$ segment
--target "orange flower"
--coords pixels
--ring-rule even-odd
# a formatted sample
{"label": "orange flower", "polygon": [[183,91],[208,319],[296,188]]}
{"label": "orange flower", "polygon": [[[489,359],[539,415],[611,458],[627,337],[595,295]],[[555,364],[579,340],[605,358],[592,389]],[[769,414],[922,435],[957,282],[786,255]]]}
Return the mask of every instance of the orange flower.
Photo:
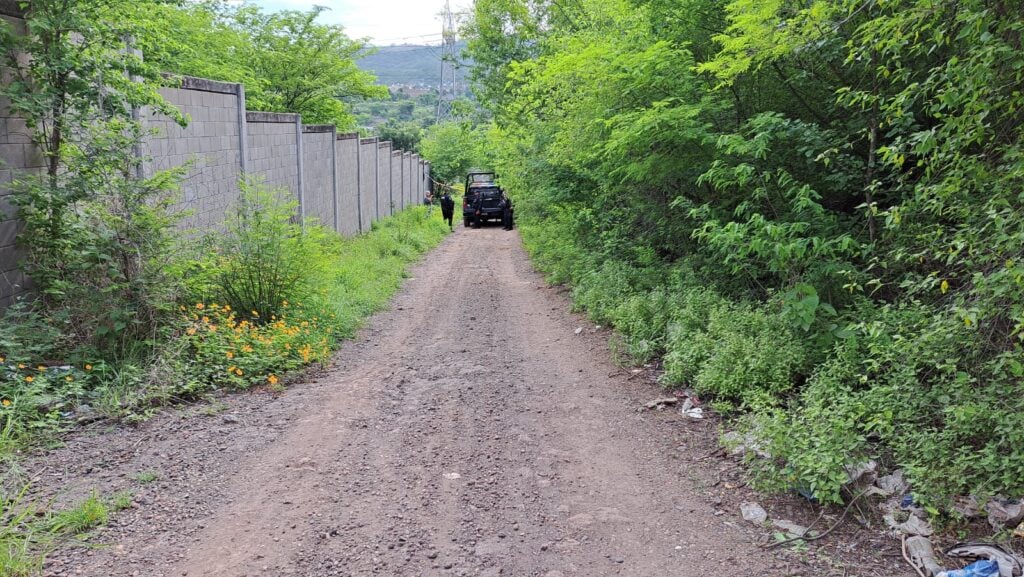
{"label": "orange flower", "polygon": [[94,367],[90,364],[85,364],[84,367],[86,371],[91,371],[93,368]]}
{"label": "orange flower", "polygon": [[227,372],[230,373],[234,373],[237,367],[233,365],[229,367],[228,366]]}
{"label": "orange flower", "polygon": [[226,354],[226,356],[229,360],[234,358],[234,353],[231,351],[227,351]]}
{"label": "orange flower", "polygon": [[0,357],[0,363],[3,363],[5,360],[5,358],[1,356]]}
{"label": "orange flower", "polygon": [[267,377],[268,382],[272,385],[276,385],[277,384],[279,380],[275,375],[272,374]]}
{"label": "orange flower", "polygon": [[17,365],[19,369],[23,369],[26,368],[26,365],[22,363],[20,363]]}
{"label": "orange flower", "polygon": [[186,334],[192,336],[190,335],[194,335],[196,332],[196,328],[194,327],[190,327],[186,330]]}
{"label": "orange flower", "polygon": [[203,323],[208,324],[210,323],[210,318],[207,316],[203,316],[201,320],[202,320]]}
{"label": "orange flower", "polygon": [[199,310],[203,310],[205,307],[206,306],[202,303],[196,303],[195,308]]}
{"label": "orange flower", "polygon": [[25,379],[25,381],[30,383],[34,381],[34,377],[30,376],[26,376]]}

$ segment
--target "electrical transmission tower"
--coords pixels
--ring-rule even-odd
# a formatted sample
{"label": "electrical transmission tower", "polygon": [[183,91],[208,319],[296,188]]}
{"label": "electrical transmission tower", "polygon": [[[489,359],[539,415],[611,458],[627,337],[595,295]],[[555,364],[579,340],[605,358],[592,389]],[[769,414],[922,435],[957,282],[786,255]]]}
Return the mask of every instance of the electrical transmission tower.
{"label": "electrical transmission tower", "polygon": [[450,5],[450,0],[446,0],[445,8],[442,17],[443,24],[441,62],[441,77],[439,87],[437,114],[436,119],[438,123],[450,119],[452,114],[452,105],[458,94],[456,75],[457,62],[456,45],[456,33],[455,18]]}

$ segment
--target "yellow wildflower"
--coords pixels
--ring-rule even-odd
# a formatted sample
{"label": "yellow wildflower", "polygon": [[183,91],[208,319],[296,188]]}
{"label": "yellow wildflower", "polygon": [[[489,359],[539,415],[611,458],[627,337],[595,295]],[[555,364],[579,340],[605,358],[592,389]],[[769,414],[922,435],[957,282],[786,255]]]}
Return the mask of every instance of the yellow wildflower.
{"label": "yellow wildflower", "polygon": [[43,365],[38,365],[37,368],[37,370],[41,372],[45,371],[47,367]]}
{"label": "yellow wildflower", "polygon": [[236,368],[235,373],[237,376],[241,376],[243,375],[243,371],[241,369],[237,369]]}
{"label": "yellow wildflower", "polygon": [[202,303],[196,303],[195,308],[199,310],[203,310],[205,307],[206,306]]}
{"label": "yellow wildflower", "polygon": [[241,351],[244,353],[249,353],[253,352],[254,349],[250,345],[246,345],[242,347]]}
{"label": "yellow wildflower", "polygon": [[65,379],[66,382],[73,382],[74,378],[71,376],[66,376]]}
{"label": "yellow wildflower", "polygon": [[0,357],[0,363],[3,363],[5,360],[5,358],[1,356]]}
{"label": "yellow wildflower", "polygon": [[22,363],[19,363],[18,366],[19,369],[23,369],[26,368],[26,365]]}
{"label": "yellow wildflower", "polygon": [[210,318],[207,316],[203,316],[202,318],[202,322],[206,324],[209,324],[210,322]]}
{"label": "yellow wildflower", "polygon": [[252,310],[251,312],[252,316],[257,317],[259,317],[259,313],[255,310]]}
{"label": "yellow wildflower", "polygon": [[940,288],[942,294],[946,294],[949,289],[949,285],[948,281],[944,279],[944,280],[941,281]]}
{"label": "yellow wildflower", "polygon": [[[279,380],[275,375],[271,374],[272,375],[268,375],[267,379],[268,381],[271,385],[275,385],[277,384]],[[6,399],[5,402],[7,402]]]}
{"label": "yellow wildflower", "polygon": [[30,376],[26,376],[25,379],[25,381],[30,383],[34,381],[34,377]]}
{"label": "yellow wildflower", "polygon": [[91,371],[93,368],[94,367],[90,364],[85,364],[84,367],[86,371]]}
{"label": "yellow wildflower", "polygon": [[227,351],[226,353],[226,357],[229,359],[233,359],[234,355],[235,354],[231,351]]}
{"label": "yellow wildflower", "polygon": [[229,373],[234,373],[237,367],[233,365],[229,367],[228,366],[227,372]]}
{"label": "yellow wildflower", "polygon": [[186,330],[186,334],[190,335],[190,336],[195,334],[196,332],[196,328],[194,327],[190,327]]}
{"label": "yellow wildflower", "polygon": [[2,400],[2,405],[5,407],[9,406],[13,403],[10,400],[5,398],[5,399]]}

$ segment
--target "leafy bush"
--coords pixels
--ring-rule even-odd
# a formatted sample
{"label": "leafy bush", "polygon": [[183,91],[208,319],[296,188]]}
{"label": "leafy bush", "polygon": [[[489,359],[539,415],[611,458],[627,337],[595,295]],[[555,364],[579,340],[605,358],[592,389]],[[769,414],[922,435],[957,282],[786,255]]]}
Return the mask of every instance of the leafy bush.
{"label": "leafy bush", "polygon": [[804,366],[805,351],[787,323],[778,316],[748,305],[728,305],[708,292],[698,292],[684,300],[674,316],[668,335],[665,382],[669,384],[690,384],[699,392],[724,401],[739,403],[749,407],[768,406],[780,403],[791,389]]}
{"label": "leafy bush", "polygon": [[241,182],[241,193],[235,209],[225,224],[227,233],[211,234],[213,251],[209,257],[216,261],[203,267],[208,276],[204,279],[213,290],[212,298],[231,307],[238,314],[251,316],[253,322],[258,323],[282,312],[281,303],[308,295],[316,284],[326,264],[320,254],[327,248],[325,235],[316,226],[310,226],[308,232],[301,223],[294,222],[297,205],[296,201],[282,201],[283,191],[269,189],[255,182]]}

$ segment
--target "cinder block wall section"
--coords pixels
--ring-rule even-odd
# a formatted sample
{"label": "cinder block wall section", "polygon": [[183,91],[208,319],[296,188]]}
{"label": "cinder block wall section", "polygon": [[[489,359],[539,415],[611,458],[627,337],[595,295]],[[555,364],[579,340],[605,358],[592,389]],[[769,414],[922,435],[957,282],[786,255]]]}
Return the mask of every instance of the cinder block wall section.
{"label": "cinder block wall section", "polygon": [[361,212],[361,230],[365,232],[371,229],[372,223],[376,220],[377,208],[376,204],[377,200],[376,188],[377,174],[377,138],[359,139],[359,193]]}
{"label": "cinder block wall section", "polygon": [[337,134],[336,151],[336,166],[338,173],[338,211],[339,233],[348,236],[358,234],[360,230],[359,207],[359,157],[358,134]]}
{"label": "cinder block wall section", "polygon": [[390,192],[392,200],[395,205],[395,212],[405,209],[405,200],[402,194],[402,150],[393,150],[391,156],[391,171]]}
{"label": "cinder block wall section", "polygon": [[259,112],[247,112],[246,116],[248,157],[246,170],[247,174],[261,178],[266,186],[288,190],[291,199],[299,201],[300,185],[299,149],[301,145],[302,128],[300,115],[294,114]]}
{"label": "cinder block wall section", "polygon": [[[9,201],[9,186],[19,173],[26,171],[41,171],[45,165],[45,160],[37,151],[32,142],[32,133],[21,119],[13,116],[9,110],[9,103],[0,98],[0,309],[5,308],[19,295],[28,290],[30,281],[17,267],[20,256],[15,244],[17,236],[21,229],[21,223],[14,219],[17,210]],[[13,17],[20,12],[16,2],[0,2],[0,18],[12,25],[16,32],[24,30],[23,22]],[[10,82],[10,72],[0,69],[0,82]]]}
{"label": "cinder block wall section", "polygon": [[336,202],[335,189],[337,176],[335,151],[336,133],[333,125],[304,126],[302,135],[303,167],[303,205],[305,217],[317,219],[320,224],[337,231],[335,220],[335,206]]}
{"label": "cinder block wall section", "polygon": [[402,159],[403,170],[402,177],[402,183],[403,197],[405,200],[405,206],[413,206],[416,204],[416,200],[412,196],[412,178],[411,155],[409,152],[403,152]]}
{"label": "cinder block wall section", "polygon": [[390,216],[396,211],[392,202],[390,191],[391,183],[391,161],[392,143],[388,141],[378,143],[378,150],[377,154],[378,162],[377,173],[378,177],[377,196],[377,201],[380,208],[382,218]]}
{"label": "cinder block wall section", "polygon": [[414,153],[411,155],[413,183],[412,181],[413,196],[418,203],[422,203],[425,196],[425,192],[422,188],[422,180],[421,176],[422,172],[421,162],[418,154]]}
{"label": "cinder block wall section", "polygon": [[172,120],[150,110],[143,110],[141,119],[147,128],[155,129],[155,135],[149,138],[143,147],[143,172],[147,176],[176,167],[187,166],[187,171],[181,185],[180,198],[176,208],[186,213],[178,226],[183,230],[203,231],[218,228],[237,199],[239,178],[241,174],[242,136],[240,132],[240,114],[244,114],[244,102],[240,94],[240,85],[187,77],[182,79],[178,87],[160,89],[163,97],[182,112],[188,120],[187,126],[182,127]]}

